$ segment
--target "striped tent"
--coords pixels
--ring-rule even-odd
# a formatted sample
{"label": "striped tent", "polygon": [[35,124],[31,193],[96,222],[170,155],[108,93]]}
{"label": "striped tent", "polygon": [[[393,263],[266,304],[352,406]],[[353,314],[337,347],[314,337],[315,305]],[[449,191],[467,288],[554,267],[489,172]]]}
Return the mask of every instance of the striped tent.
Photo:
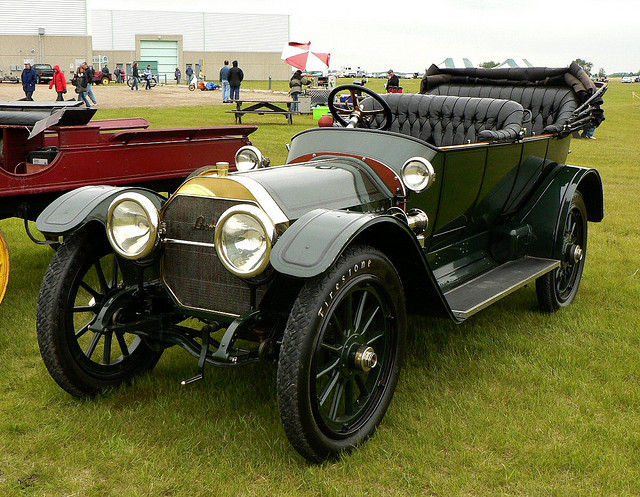
{"label": "striped tent", "polygon": [[467,58],[447,58],[437,65],[437,67],[442,69],[445,68],[471,68],[475,67],[473,63]]}
{"label": "striped tent", "polygon": [[509,58],[494,68],[520,68],[533,67],[535,66],[526,59],[517,59]]}

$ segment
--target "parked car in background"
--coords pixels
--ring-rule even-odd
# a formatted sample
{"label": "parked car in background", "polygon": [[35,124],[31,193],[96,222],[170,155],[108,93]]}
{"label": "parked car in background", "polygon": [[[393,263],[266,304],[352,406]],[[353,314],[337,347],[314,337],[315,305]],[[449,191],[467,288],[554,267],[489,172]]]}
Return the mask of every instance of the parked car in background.
{"label": "parked car in background", "polygon": [[637,77],[635,76],[625,76],[621,78],[621,83],[634,83],[637,81]]}
{"label": "parked car in background", "polygon": [[54,72],[53,68],[50,64],[42,63],[37,63],[32,66],[35,69],[37,77],[37,83],[50,82],[53,78]]}
{"label": "parked car in background", "polygon": [[[552,313],[574,302],[587,255],[587,221],[598,222],[604,217],[602,182],[596,169],[566,164],[573,132],[600,125],[605,84],[595,84],[575,62],[570,68],[482,69],[429,69],[418,94],[378,94],[360,85],[337,86],[328,96],[329,110],[337,123],[303,131],[292,138],[286,164],[268,168],[258,148],[245,146],[236,153],[237,172],[228,174],[228,163],[211,155],[212,166],[184,182],[169,199],[150,191],[103,187],[71,192],[48,206],[37,219],[37,228],[49,238],[64,238],[43,279],[37,315],[37,334],[42,356],[51,376],[72,396],[93,396],[151,370],[168,347],[178,344],[198,359],[200,374],[182,382],[188,384],[203,378],[206,363],[228,369],[262,360],[277,365],[277,398],[284,430],[295,449],[310,461],[319,462],[353,449],[372,435],[391,402],[401,369],[408,312],[446,318],[459,323],[525,285],[534,285],[541,310]],[[203,396],[203,406],[215,401],[216,390]],[[230,416],[243,416],[240,404]]]}
{"label": "parked car in background", "polygon": [[93,83],[96,83],[106,85],[110,83],[113,79],[113,75],[111,73],[107,74],[106,74],[101,70],[94,72],[93,81]]}

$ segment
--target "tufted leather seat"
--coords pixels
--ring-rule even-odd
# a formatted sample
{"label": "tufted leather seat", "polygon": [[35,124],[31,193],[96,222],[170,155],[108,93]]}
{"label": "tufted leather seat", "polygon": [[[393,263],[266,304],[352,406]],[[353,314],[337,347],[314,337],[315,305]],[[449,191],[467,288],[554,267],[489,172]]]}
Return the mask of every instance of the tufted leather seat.
{"label": "tufted leather seat", "polygon": [[513,100],[520,103],[524,108],[531,111],[531,124],[526,135],[549,133],[556,134],[568,123],[579,104],[575,93],[569,88],[542,86],[490,86],[455,84],[443,84],[429,90],[427,94],[438,95],[454,95],[458,96],[495,98]]}
{"label": "tufted leather seat", "polygon": [[[484,98],[428,95],[420,94],[388,94],[380,96],[389,104],[393,117],[390,130],[418,138],[439,147],[486,141],[493,142],[515,142],[520,136],[525,112],[522,105],[514,101],[494,98]],[[364,108],[369,109],[381,107],[371,97],[363,101]],[[383,116],[379,114],[374,119],[374,127],[382,122]]]}

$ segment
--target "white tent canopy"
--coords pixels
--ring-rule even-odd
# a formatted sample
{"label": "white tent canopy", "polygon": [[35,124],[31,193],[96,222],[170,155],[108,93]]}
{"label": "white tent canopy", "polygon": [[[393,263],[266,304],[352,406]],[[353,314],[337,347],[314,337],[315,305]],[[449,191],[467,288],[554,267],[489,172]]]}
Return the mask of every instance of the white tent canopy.
{"label": "white tent canopy", "polygon": [[518,59],[511,58],[507,59],[494,68],[519,68],[534,67],[534,65],[526,59]]}
{"label": "white tent canopy", "polygon": [[445,68],[472,68],[476,66],[467,58],[452,58],[450,57],[445,59],[436,66],[442,69]]}

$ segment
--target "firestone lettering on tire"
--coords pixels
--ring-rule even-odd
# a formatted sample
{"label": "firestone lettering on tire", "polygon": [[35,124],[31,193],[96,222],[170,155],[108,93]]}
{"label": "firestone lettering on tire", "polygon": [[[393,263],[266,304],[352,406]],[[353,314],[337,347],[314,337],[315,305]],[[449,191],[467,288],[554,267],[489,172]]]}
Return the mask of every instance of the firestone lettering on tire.
{"label": "firestone lettering on tire", "polygon": [[329,294],[329,299],[323,303],[323,306],[319,309],[318,314],[319,317],[324,317],[325,313],[329,306],[335,294],[342,286],[346,282],[353,276],[360,271],[365,269],[369,269],[372,265],[372,259],[368,259],[356,264],[347,271],[340,279],[340,281],[335,284],[335,291],[331,291]]}

